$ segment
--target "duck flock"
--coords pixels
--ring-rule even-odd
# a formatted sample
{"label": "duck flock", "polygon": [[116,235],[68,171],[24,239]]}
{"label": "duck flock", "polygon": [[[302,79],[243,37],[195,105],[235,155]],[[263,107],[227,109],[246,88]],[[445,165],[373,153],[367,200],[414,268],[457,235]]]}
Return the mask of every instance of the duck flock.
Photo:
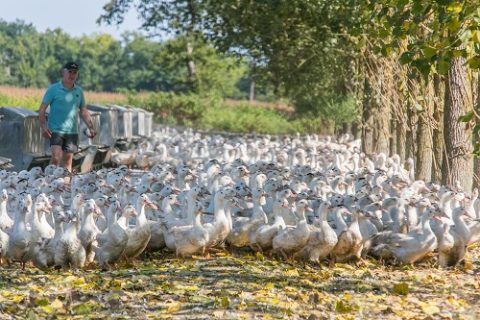
{"label": "duck flock", "polygon": [[468,195],[458,188],[453,190],[446,187],[414,179],[413,160],[402,163],[398,155],[377,154],[370,157],[360,152],[360,142],[346,135],[336,138],[312,135],[283,137],[251,135],[247,136],[204,134],[190,129],[182,131],[164,127],[133,150],[112,153],[114,167],[73,175],[61,167],[50,165],[43,170],[39,167],[18,172],[0,171],[0,262],[31,264],[39,268],[81,268],[95,262],[101,269],[111,269],[118,262],[140,259],[141,253],[168,249],[178,257],[184,258],[237,247],[246,247],[257,252],[276,255],[289,261],[298,260],[360,263],[368,256],[390,263],[412,264],[436,256],[441,267],[455,266],[463,260],[467,247],[480,239],[480,203],[477,189]]}

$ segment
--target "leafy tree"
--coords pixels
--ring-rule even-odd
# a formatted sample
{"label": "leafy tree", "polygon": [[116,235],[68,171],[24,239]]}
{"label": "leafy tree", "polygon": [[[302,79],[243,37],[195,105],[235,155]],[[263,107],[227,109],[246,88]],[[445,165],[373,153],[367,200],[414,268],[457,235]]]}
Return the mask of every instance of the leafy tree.
{"label": "leafy tree", "polygon": [[194,48],[193,44],[199,36],[198,30],[198,26],[203,14],[202,2],[194,0],[176,0],[172,1],[152,0],[142,0],[138,1],[130,0],[112,0],[104,6],[105,13],[99,18],[99,22],[114,23],[121,23],[131,6],[134,6],[143,22],[142,28],[157,36],[165,32],[179,36],[185,37],[186,41],[184,49],[186,52],[186,61],[189,77],[189,85],[192,90],[197,90],[198,83],[197,82],[196,67],[193,55]]}

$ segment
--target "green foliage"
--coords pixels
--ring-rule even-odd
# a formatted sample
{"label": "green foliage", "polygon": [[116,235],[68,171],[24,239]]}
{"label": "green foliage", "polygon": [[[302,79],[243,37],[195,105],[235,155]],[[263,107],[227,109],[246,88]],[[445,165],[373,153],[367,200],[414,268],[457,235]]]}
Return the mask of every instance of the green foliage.
{"label": "green foliage", "polygon": [[40,103],[40,99],[42,98],[38,98],[33,96],[23,96],[13,97],[0,93],[0,106],[7,106],[20,107],[35,111],[39,109]]}
{"label": "green foliage", "polygon": [[[59,79],[61,66],[67,61],[74,60],[79,62],[81,69],[78,83],[86,90],[101,91],[157,91],[186,92],[190,90],[187,66],[187,56],[185,52],[186,36],[179,36],[161,43],[134,32],[125,33],[121,42],[106,34],[96,34],[78,38],[72,37],[57,29],[43,33],[37,32],[33,26],[21,22],[7,23],[0,20],[0,85],[7,85],[44,88]],[[198,93],[214,92],[225,97],[246,96],[247,92],[241,93],[237,83],[247,75],[247,64],[215,50],[212,45],[202,40],[192,42],[194,49],[194,57],[197,62]]]}
{"label": "green foliage", "polygon": [[292,134],[298,132],[303,133],[303,128],[289,121],[287,116],[270,109],[245,105],[235,106],[231,107],[219,104],[211,106],[205,110],[199,123],[199,127],[204,129],[226,131],[230,132],[249,133],[253,132],[257,133],[280,134]]}
{"label": "green foliage", "polygon": [[[478,58],[480,40],[479,36],[480,22],[480,12],[478,8],[478,1],[474,0],[461,1],[452,0],[436,1],[430,2],[426,1],[406,0],[402,1],[390,0],[375,1],[371,0],[365,3],[369,14],[364,16],[365,21],[361,28],[371,35],[377,35],[371,40],[375,45],[384,49],[388,47],[401,54],[400,62],[410,65],[426,77],[429,73],[447,74],[453,57],[464,57],[468,59],[468,65],[473,69],[478,69],[479,65]],[[380,28],[383,33],[375,33]],[[407,49],[404,40],[408,41]]]}
{"label": "green foliage", "polygon": [[247,103],[236,105],[229,105],[217,95],[209,95],[201,96],[194,94],[152,93],[140,95],[129,95],[128,104],[144,108],[154,113],[156,119],[161,123],[170,125],[189,126],[208,130],[247,133],[290,134],[298,132],[323,132],[321,125],[311,125],[316,120],[307,117],[291,121],[291,115],[260,106],[252,106]]}
{"label": "green foliage", "polygon": [[357,120],[358,114],[355,98],[351,95],[346,96],[333,96],[324,98],[322,97],[302,97],[302,99],[298,101],[297,106],[299,112],[304,112],[318,117],[321,116],[331,121],[336,125],[341,125],[345,123],[352,123]]}

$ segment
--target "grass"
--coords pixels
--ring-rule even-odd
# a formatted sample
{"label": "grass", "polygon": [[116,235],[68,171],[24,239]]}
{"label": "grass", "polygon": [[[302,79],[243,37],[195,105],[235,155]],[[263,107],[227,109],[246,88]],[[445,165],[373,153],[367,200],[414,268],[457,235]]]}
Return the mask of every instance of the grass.
{"label": "grass", "polygon": [[0,311],[6,318],[104,319],[150,318],[227,319],[379,319],[397,319],[401,318],[422,319],[474,319],[480,317],[480,309],[477,303],[480,298],[479,249],[475,247],[465,267],[451,270],[439,270],[429,262],[411,267],[385,267],[371,260],[366,266],[358,267],[348,264],[338,264],[333,268],[300,263],[289,264],[244,250],[226,253],[221,252],[209,259],[198,257],[186,260],[173,258],[171,254],[161,253],[145,257],[134,266],[121,266],[115,270],[106,272],[93,268],[83,271],[68,272],[46,271],[30,268],[23,271],[16,266],[3,267],[0,271]]}
{"label": "grass", "polygon": [[[36,111],[39,108],[45,89],[29,88],[24,88],[8,86],[0,86],[0,106],[9,106],[22,107],[27,109]],[[90,103],[107,103],[126,104],[128,100],[126,94],[117,93],[99,92],[85,91],[85,99]]]}

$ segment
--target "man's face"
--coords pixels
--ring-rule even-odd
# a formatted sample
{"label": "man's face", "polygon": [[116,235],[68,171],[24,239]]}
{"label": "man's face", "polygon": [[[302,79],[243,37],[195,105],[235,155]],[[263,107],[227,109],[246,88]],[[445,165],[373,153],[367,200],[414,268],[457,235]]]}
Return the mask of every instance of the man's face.
{"label": "man's face", "polygon": [[71,82],[75,82],[78,76],[78,70],[73,70],[75,69],[70,70],[66,69],[63,69],[63,80],[66,81]]}

